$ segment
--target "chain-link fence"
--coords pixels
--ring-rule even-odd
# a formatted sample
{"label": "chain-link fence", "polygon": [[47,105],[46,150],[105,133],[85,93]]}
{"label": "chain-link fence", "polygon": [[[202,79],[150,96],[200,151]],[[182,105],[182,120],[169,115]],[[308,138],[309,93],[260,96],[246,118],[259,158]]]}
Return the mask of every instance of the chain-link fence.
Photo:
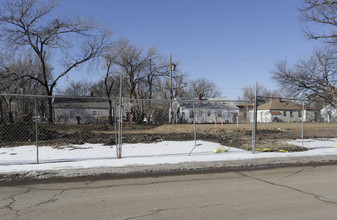
{"label": "chain-link fence", "polygon": [[53,97],[37,96],[11,95],[1,95],[1,114],[0,118],[1,122],[0,137],[0,164],[46,163],[47,162],[72,161],[99,158],[116,158],[115,138],[116,134],[116,127],[109,120],[109,112],[113,113],[116,107],[115,102],[111,100],[111,112],[110,109],[110,104],[107,99],[101,98],[90,98]]}
{"label": "chain-link fence", "polygon": [[[315,139],[325,140],[337,137],[337,125],[336,121],[337,117],[337,108],[323,101],[318,100],[314,101],[289,98],[281,98],[259,97],[259,101],[256,113],[257,128],[256,137],[256,151],[272,152],[279,151],[287,152],[292,151],[303,151],[307,150],[306,146]],[[250,115],[254,115],[252,111]]]}
{"label": "chain-link fence", "polygon": [[[100,97],[56,97],[21,95],[2,95],[0,97],[0,164],[15,164],[38,163],[100,159],[111,159],[137,157],[169,156],[188,155],[204,155],[211,154],[214,149],[220,146],[243,149],[249,151],[277,152],[302,151],[306,149],[309,139],[337,138],[337,108],[330,104],[319,101],[314,102],[310,101],[283,98],[257,97],[258,104],[254,115],[254,103],[245,101],[236,101],[224,99],[191,99],[177,98],[172,100],[128,99],[117,100]],[[255,114],[256,128],[254,122]]]}
{"label": "chain-link fence", "polygon": [[221,145],[230,147],[249,148],[251,143],[252,126],[249,113],[253,103],[233,101],[225,99],[183,99],[179,98],[172,100],[122,99],[122,101],[98,97],[55,97],[20,95],[0,95],[0,164],[13,164],[38,163],[95,159],[110,159],[132,157],[141,157],[161,155],[171,156],[182,155],[200,155],[212,153],[213,149]]}

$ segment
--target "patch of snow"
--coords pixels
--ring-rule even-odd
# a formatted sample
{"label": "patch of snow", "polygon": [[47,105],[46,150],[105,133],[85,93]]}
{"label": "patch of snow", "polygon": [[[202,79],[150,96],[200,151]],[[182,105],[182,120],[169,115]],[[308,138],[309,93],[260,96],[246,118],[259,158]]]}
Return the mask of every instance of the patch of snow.
{"label": "patch of snow", "polygon": [[[304,147],[308,148],[308,151],[300,152],[290,152],[286,153],[280,152],[258,152],[254,154],[249,151],[231,147],[228,152],[216,154],[211,151],[218,147],[228,147],[216,143],[198,140],[196,147],[190,155],[189,154],[194,147],[195,141],[189,141],[180,142],[172,141],[166,141],[155,143],[124,144],[122,147],[122,159],[116,159],[116,146],[109,146],[101,144],[68,145],[55,147],[47,146],[38,147],[40,164],[35,164],[37,159],[36,146],[25,146],[6,148],[0,148],[0,164],[4,164],[0,168],[0,173],[19,172],[25,171],[30,172],[46,170],[76,169],[83,168],[108,167],[115,167],[164,164],[173,164],[185,162],[225,161],[228,160],[240,160],[262,158],[287,157],[325,155],[337,155],[337,147],[333,147],[337,141],[337,137],[330,139],[309,139],[304,141]],[[294,140],[286,143],[302,146],[302,140]],[[11,165],[19,162],[23,165]]]}

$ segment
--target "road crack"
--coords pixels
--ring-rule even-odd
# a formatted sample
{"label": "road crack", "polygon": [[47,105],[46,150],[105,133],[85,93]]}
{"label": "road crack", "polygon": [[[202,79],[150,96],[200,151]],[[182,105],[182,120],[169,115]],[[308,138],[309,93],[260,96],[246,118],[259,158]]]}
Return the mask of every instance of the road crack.
{"label": "road crack", "polygon": [[143,218],[155,215],[161,212],[167,211],[171,211],[187,209],[194,209],[192,208],[199,209],[214,207],[217,207],[225,205],[223,204],[215,204],[213,205],[208,205],[193,207],[195,206],[185,207],[174,208],[160,209],[152,210],[150,213],[142,215],[130,217],[123,219],[124,220],[129,220],[134,219]]}
{"label": "road crack", "polygon": [[289,175],[279,178],[278,180],[280,180],[291,177],[297,175],[305,170],[306,169],[303,169],[299,170]]}
{"label": "road crack", "polygon": [[297,171],[289,175],[282,177],[278,179],[279,181],[283,179],[298,175],[299,174],[303,172],[304,170],[313,169],[317,167],[307,167],[309,168],[304,168]]}
{"label": "road crack", "polygon": [[61,191],[57,193],[52,196],[49,200],[42,202],[39,203],[33,206],[28,207],[27,209],[34,208],[35,208],[42,205],[47,204],[51,202],[57,201],[58,199],[56,197],[62,194],[66,191],[68,190],[63,189],[65,190],[59,190]]}
{"label": "road crack", "polygon": [[240,172],[236,172],[239,174],[245,177],[251,178],[274,186],[277,186],[289,189],[300,193],[312,196],[316,199],[322,202],[326,203],[335,204],[337,205],[337,202],[329,200],[329,199],[323,196],[319,195],[309,192],[304,191],[296,188],[281,184],[276,183],[262,179],[256,177],[250,176],[246,174]]}
{"label": "road crack", "polygon": [[143,215],[142,215],[131,217],[125,219],[123,220],[128,220],[140,218],[148,217],[159,213],[168,210],[166,209],[159,209],[151,211],[151,213]]}
{"label": "road crack", "polygon": [[13,206],[17,200],[16,201],[15,197],[25,194],[29,193],[33,190],[30,188],[28,189],[26,189],[28,190],[17,194],[15,194],[3,199],[4,200],[11,200],[6,206],[2,207],[0,207],[0,210],[7,209],[8,209],[13,212],[15,212],[16,219],[20,217],[19,212],[22,210],[17,210],[13,208]]}

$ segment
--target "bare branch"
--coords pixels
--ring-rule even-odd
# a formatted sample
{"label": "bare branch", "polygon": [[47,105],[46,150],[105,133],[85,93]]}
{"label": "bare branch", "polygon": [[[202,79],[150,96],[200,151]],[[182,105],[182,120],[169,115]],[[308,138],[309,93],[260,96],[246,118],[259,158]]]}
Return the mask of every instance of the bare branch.
{"label": "bare branch", "polygon": [[300,60],[290,68],[285,61],[277,63],[275,70],[271,71],[273,75],[273,79],[276,80],[283,90],[294,96],[304,97],[310,99],[322,99],[330,103],[337,102],[337,72],[336,54],[334,50],[328,49],[316,49],[310,58]]}

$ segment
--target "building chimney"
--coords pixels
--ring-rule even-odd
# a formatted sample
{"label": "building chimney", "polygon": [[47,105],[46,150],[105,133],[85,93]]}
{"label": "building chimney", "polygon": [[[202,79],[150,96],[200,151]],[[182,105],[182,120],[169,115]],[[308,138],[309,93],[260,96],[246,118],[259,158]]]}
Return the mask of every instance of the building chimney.
{"label": "building chimney", "polygon": [[201,100],[203,96],[201,93],[198,93],[198,99]]}

